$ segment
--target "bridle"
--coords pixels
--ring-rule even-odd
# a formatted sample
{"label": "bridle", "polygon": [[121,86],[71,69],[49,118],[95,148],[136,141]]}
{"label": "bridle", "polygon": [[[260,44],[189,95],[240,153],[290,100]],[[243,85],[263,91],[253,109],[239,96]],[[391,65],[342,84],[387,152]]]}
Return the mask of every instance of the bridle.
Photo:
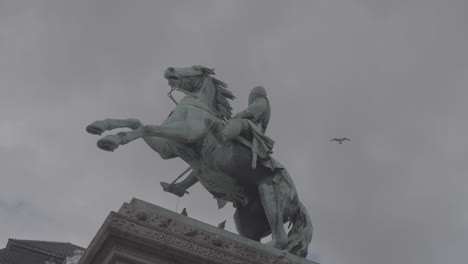
{"label": "bridle", "polygon": [[[201,109],[209,113],[218,118],[222,121],[223,124],[225,124],[225,117],[221,116],[217,111],[204,100],[197,96],[192,94],[190,94],[190,96],[201,101],[207,106],[211,109],[207,109],[199,105],[191,103],[184,103],[184,105],[190,105]],[[179,104],[172,95],[173,92],[178,89],[180,84],[182,81],[179,79],[177,83],[177,84],[172,87],[171,88],[167,95],[176,105],[180,105]]]}
{"label": "bridle", "polygon": [[181,82],[181,80],[179,80],[177,84],[175,86],[171,87],[171,88],[167,95],[177,106],[178,104],[178,103],[174,98],[172,95],[172,94],[178,87]]}

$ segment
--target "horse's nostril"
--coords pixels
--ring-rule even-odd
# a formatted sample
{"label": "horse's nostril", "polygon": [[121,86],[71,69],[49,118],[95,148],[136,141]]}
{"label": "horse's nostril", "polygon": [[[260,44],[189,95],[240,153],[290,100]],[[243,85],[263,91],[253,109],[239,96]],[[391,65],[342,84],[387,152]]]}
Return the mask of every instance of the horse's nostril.
{"label": "horse's nostril", "polygon": [[174,68],[173,67],[170,67],[169,66],[168,71],[173,72],[174,70]]}

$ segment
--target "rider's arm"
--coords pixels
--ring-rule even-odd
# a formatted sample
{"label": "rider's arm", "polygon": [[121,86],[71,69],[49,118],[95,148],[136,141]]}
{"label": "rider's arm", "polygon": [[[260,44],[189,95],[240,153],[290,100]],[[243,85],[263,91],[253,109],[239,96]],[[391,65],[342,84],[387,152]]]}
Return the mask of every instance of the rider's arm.
{"label": "rider's arm", "polygon": [[263,98],[259,98],[256,100],[251,104],[249,106],[245,111],[244,109],[244,118],[253,119],[254,121],[258,120],[259,117],[268,110],[269,106],[267,99]]}
{"label": "rider's arm", "polygon": [[244,118],[247,119],[253,119],[254,121],[258,119],[264,112],[268,110],[269,106],[269,105],[268,101],[264,98],[259,98],[251,104],[250,104],[248,108],[236,114],[233,118],[240,119]]}

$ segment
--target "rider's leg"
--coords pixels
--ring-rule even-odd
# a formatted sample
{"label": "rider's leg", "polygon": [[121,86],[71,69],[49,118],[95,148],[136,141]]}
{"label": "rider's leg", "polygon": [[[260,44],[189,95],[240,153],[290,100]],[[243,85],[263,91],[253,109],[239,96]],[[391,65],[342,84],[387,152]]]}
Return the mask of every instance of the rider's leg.
{"label": "rider's leg", "polygon": [[241,135],[243,131],[245,131],[248,127],[246,120],[240,119],[232,119],[228,121],[226,125],[222,128],[220,122],[214,121],[207,119],[205,122],[208,129],[221,143],[229,141]]}
{"label": "rider's leg", "polygon": [[172,193],[180,197],[184,196],[187,192],[187,188],[188,189],[199,181],[195,172],[193,170],[184,180],[178,183],[174,183],[170,184],[163,182],[161,182],[162,188],[163,186],[164,191]]}
{"label": "rider's leg", "polygon": [[233,139],[241,135],[243,131],[244,131],[248,128],[248,124],[246,124],[246,120],[238,119],[231,119],[223,129],[222,127],[222,131],[221,131],[223,135],[225,140],[228,141]]}

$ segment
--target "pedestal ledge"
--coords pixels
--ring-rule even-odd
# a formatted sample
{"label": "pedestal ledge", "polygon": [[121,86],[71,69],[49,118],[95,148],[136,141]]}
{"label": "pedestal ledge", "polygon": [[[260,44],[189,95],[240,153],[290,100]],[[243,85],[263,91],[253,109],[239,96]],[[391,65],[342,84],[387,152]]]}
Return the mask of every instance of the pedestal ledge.
{"label": "pedestal ledge", "polygon": [[124,203],[118,212],[111,212],[81,258],[79,264],[170,264],[174,263],[181,264],[195,263],[216,264],[318,264],[318,263],[298,257],[227,231],[218,228],[149,203],[133,198],[130,203]]}

